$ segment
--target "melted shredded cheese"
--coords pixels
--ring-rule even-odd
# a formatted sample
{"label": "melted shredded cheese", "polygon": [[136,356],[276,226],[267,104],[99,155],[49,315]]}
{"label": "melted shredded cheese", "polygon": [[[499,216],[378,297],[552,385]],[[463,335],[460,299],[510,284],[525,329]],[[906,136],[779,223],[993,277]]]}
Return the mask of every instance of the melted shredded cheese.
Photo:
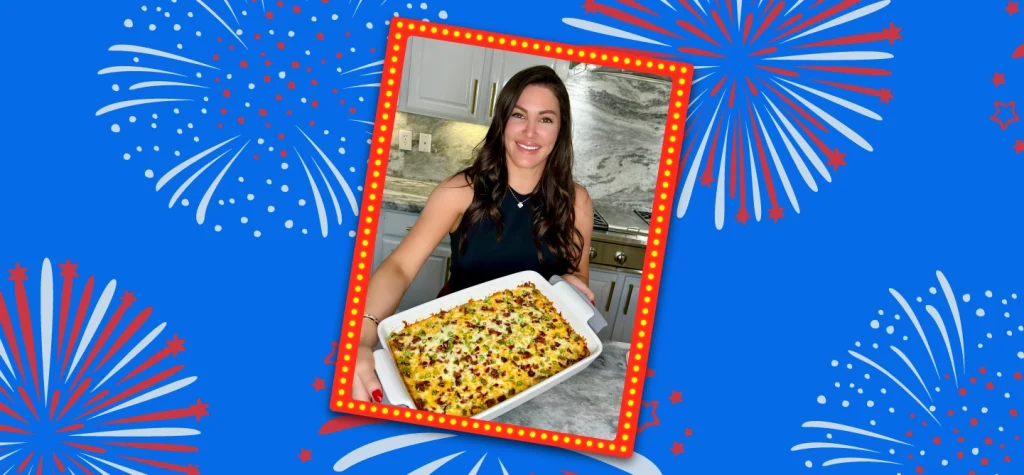
{"label": "melted shredded cheese", "polygon": [[470,417],[479,413],[537,384],[590,355],[586,339],[574,331],[554,306],[531,282],[513,289],[496,292],[481,300],[472,299],[466,304],[434,314],[391,334],[388,343],[408,391],[419,409],[440,413]]}

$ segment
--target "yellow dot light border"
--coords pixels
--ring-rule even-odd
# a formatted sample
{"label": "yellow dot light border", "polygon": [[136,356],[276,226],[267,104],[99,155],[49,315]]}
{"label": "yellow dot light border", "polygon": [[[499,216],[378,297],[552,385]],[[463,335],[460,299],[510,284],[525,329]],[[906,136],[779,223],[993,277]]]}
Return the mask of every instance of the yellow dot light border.
{"label": "yellow dot light border", "polygon": [[[693,68],[691,64],[646,57],[628,52],[589,46],[584,47],[518,36],[396,17],[390,24],[378,103],[374,118],[374,142],[367,165],[366,182],[362,195],[359,227],[352,262],[342,331],[329,356],[336,366],[332,386],[330,406],[334,411],[445,429],[559,447],[571,446],[575,449],[615,456],[628,457],[633,454],[641,406],[649,406],[642,399],[650,343],[655,327],[655,315],[668,231],[679,172],[679,144],[684,141],[685,118],[693,81]],[[651,236],[645,254],[642,281],[632,334],[631,360],[628,367],[616,436],[606,440],[527,427],[493,425],[477,419],[397,408],[380,404],[352,399],[351,376],[363,322],[362,315],[380,215],[378,200],[382,199],[396,110],[396,98],[400,93],[406,50],[412,37],[437,40],[521,53],[528,49],[530,54],[571,61],[586,60],[588,64],[608,66],[664,75],[672,81],[653,206],[652,218],[658,228]]]}

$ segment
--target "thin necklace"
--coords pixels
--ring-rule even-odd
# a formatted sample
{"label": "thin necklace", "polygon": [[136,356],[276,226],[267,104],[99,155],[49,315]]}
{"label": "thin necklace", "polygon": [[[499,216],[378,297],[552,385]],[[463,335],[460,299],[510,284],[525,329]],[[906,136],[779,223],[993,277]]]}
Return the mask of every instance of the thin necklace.
{"label": "thin necklace", "polygon": [[517,203],[518,208],[523,208],[524,203],[529,200],[532,196],[532,195],[528,197],[524,200],[520,201],[514,191],[511,187],[508,187],[508,190],[512,193],[514,198],[517,201],[518,205]]}

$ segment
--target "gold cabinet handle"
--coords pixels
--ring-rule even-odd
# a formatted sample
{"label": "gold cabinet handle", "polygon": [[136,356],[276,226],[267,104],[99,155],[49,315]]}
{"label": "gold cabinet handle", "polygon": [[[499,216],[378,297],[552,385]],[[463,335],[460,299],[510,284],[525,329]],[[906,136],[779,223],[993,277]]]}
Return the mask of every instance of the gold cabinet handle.
{"label": "gold cabinet handle", "polygon": [[627,313],[632,294],[633,288],[633,284],[630,284],[627,293],[627,298],[625,304],[623,308],[623,313]]}
{"label": "gold cabinet handle", "polygon": [[495,104],[496,96],[496,88],[497,84],[496,82],[492,83],[491,97],[490,102],[489,117],[493,117],[494,108]]}
{"label": "gold cabinet handle", "polygon": [[606,303],[606,307],[605,310],[607,313],[610,309],[610,305],[615,288],[616,281],[611,281],[611,286]]}
{"label": "gold cabinet handle", "polygon": [[479,79],[474,79],[473,93],[471,109],[471,114],[476,114],[476,107],[478,91]]}

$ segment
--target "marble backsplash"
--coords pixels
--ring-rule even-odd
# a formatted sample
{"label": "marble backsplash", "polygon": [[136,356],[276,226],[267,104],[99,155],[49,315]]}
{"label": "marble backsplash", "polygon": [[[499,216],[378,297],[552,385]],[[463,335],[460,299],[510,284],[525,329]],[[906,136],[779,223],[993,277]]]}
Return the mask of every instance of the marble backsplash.
{"label": "marble backsplash", "polygon": [[[436,183],[448,178],[467,166],[472,160],[473,150],[483,139],[487,130],[487,126],[452,121],[408,113],[396,112],[388,168],[388,175],[413,180],[420,180]],[[398,149],[398,134],[399,130],[409,130],[413,132],[412,150],[408,151]],[[422,152],[418,150],[420,133],[431,134],[431,153]]]}
{"label": "marble backsplash", "polygon": [[599,74],[588,71],[581,71],[565,80],[569,92],[573,116],[574,178],[585,187],[595,201],[637,208],[650,208],[653,200],[671,85]]}
{"label": "marble backsplash", "polygon": [[[581,66],[572,70],[565,82],[570,95],[573,118],[573,141],[576,160],[573,173],[576,181],[586,187],[594,200],[606,204],[635,208],[650,208],[653,199],[659,158],[669,100],[670,84],[599,74]],[[387,175],[408,179],[438,182],[456,173],[471,162],[474,148],[483,140],[487,130],[486,126],[458,122],[399,112],[395,118],[394,134]],[[413,134],[413,151],[398,150],[398,130],[411,130]],[[432,153],[417,151],[420,132],[432,134]]]}

